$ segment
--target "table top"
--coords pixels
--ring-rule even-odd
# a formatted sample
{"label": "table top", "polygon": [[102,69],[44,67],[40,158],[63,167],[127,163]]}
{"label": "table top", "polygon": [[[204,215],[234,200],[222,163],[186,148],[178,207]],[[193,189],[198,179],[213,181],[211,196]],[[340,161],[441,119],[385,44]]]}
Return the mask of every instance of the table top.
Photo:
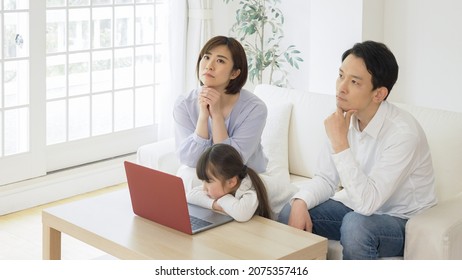
{"label": "table top", "polygon": [[128,190],[124,189],[96,197],[81,200],[43,210],[42,215],[43,224],[74,237],[121,259],[291,259],[322,259],[326,257],[327,249],[327,239],[259,216],[253,217],[250,221],[243,223],[234,221],[194,235],[189,235],[161,225],[133,214]]}

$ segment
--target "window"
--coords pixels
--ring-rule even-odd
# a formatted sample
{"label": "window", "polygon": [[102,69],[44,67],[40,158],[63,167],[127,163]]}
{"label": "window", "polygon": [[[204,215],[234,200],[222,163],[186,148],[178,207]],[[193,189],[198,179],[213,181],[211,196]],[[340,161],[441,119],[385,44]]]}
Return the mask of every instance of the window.
{"label": "window", "polygon": [[161,68],[166,56],[166,33],[157,27],[167,23],[168,6],[164,0],[54,0],[39,1],[19,0],[0,0],[2,7],[0,14],[2,25],[1,39],[2,55],[0,61],[2,81],[0,104],[0,185],[41,175],[47,172],[134,152],[141,145],[156,140],[156,94],[165,78]]}

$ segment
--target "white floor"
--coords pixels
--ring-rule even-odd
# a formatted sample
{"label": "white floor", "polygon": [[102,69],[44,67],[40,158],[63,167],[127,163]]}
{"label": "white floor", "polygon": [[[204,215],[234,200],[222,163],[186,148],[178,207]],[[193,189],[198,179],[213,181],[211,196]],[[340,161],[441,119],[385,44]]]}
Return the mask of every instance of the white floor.
{"label": "white floor", "polygon": [[[42,259],[42,233],[41,210],[45,208],[72,201],[88,197],[99,195],[126,187],[126,184],[121,184],[71,198],[48,204],[2,216],[0,216],[0,260],[38,260]],[[104,259],[114,259],[104,252],[86,244],[70,236],[62,234],[62,259],[75,260]]]}

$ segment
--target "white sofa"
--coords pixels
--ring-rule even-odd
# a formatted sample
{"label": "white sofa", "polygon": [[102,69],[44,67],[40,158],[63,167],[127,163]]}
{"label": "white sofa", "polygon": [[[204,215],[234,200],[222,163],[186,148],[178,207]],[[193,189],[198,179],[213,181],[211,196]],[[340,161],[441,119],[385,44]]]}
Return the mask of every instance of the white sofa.
{"label": "white sofa", "polygon": [[[409,220],[406,227],[406,238],[404,259],[462,259],[462,117],[462,113],[445,111],[402,104],[396,104],[412,113],[422,125],[426,133],[431,149],[436,175],[437,191],[439,201],[438,205]],[[309,179],[313,174],[316,163],[318,150],[325,136],[323,124],[325,117],[335,109],[335,96],[314,93],[266,85],[258,85],[254,92],[268,105],[268,116],[266,128],[263,134],[262,143],[269,158],[269,172],[278,173],[295,184]],[[178,167],[179,163],[174,152],[175,146],[173,138],[139,147],[137,158],[140,164],[165,171],[174,174]],[[329,241],[328,259],[340,259],[342,253],[340,242]]]}

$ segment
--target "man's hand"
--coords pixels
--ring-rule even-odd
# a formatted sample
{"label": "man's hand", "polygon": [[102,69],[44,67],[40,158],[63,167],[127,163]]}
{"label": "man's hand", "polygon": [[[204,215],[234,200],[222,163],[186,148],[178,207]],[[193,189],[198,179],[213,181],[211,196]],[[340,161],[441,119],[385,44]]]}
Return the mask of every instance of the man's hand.
{"label": "man's hand", "polygon": [[308,212],[308,209],[306,204],[303,200],[299,199],[295,199],[292,204],[291,210],[289,218],[288,225],[296,228],[304,230],[308,232],[312,232],[312,223],[311,218]]}
{"label": "man's hand", "polygon": [[336,154],[344,150],[349,148],[348,138],[347,137],[351,119],[351,116],[357,111],[351,110],[344,112],[341,108],[337,107],[337,110],[333,114],[326,118],[324,122],[325,128],[327,135],[330,140],[333,149]]}

